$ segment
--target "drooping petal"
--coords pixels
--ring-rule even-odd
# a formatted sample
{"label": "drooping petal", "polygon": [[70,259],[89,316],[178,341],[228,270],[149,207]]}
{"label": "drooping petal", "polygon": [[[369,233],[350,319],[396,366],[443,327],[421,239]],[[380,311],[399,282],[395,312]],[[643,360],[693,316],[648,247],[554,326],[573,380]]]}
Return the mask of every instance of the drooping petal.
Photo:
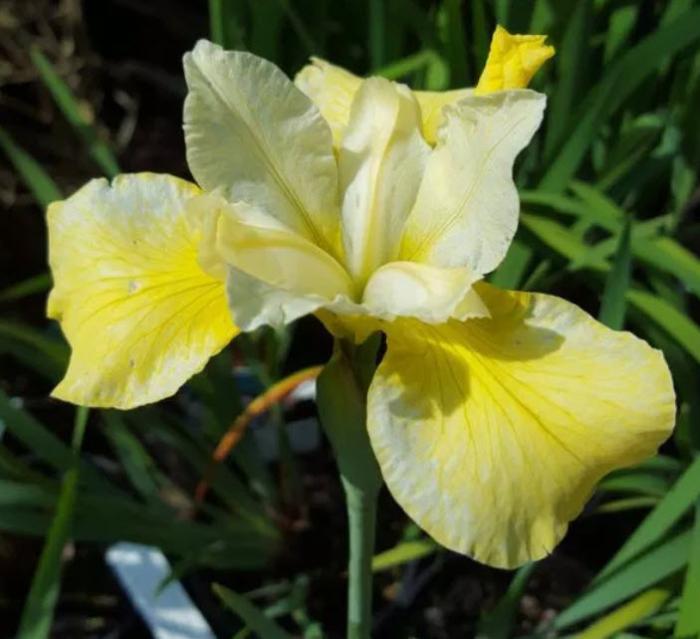
{"label": "drooping petal", "polygon": [[492,566],[511,568],[549,553],[565,533],[568,522],[578,515],[598,480],[612,469],[636,463],[653,454],[672,431],[675,410],[672,380],[662,354],[629,333],[609,330],[572,304],[548,295],[504,292],[482,284],[476,286],[493,317],[431,326],[408,320],[388,326],[388,349],[369,390],[368,425],[373,447],[390,491],[410,516],[441,544]]}
{"label": "drooping petal", "polygon": [[[363,79],[340,67],[318,58],[313,57],[311,64],[304,67],[295,78],[295,82],[300,89],[314,101],[333,131],[334,144],[339,147],[350,117],[350,111],[355,94],[359,89]],[[442,108],[471,94],[473,89],[459,89],[445,92],[422,91],[413,92],[422,112],[422,129],[425,140],[433,145],[437,138],[437,131],[443,119]]]}
{"label": "drooping petal", "polygon": [[476,95],[483,95],[490,92],[527,87],[531,79],[544,63],[555,54],[554,47],[545,44],[546,36],[540,35],[513,35],[499,25],[495,30],[492,37],[488,58],[477,85],[474,90]]}
{"label": "drooping petal", "polygon": [[210,357],[223,348],[237,333],[227,306],[223,281],[202,269],[197,258],[202,229],[201,219],[187,213],[187,203],[200,192],[196,186],[168,175],[142,174],[118,176],[111,185],[104,179],[92,180],[67,200],[51,204],[48,211],[49,259],[55,284],[48,302],[48,315],[58,320],[73,350],[65,379],[53,390],[53,396],[81,405],[128,408],[160,400],[174,393],[188,378],[202,369]]}
{"label": "drooping petal", "polygon": [[350,298],[353,292],[352,282],[343,267],[331,256],[306,238],[280,225],[274,218],[241,204],[228,204],[220,200],[218,204],[221,214],[218,225],[217,242],[218,252],[229,267],[229,302],[237,323],[243,330],[251,330],[264,324],[283,325],[313,311],[339,297]]}
{"label": "drooping petal", "polygon": [[221,189],[230,201],[242,200],[253,204],[278,219],[290,228],[330,250],[335,250],[339,231],[337,192],[337,170],[332,148],[331,132],[316,106],[273,64],[249,53],[228,51],[207,41],[199,41],[193,51],[185,55],[184,66],[189,91],[184,108],[184,123],[188,164],[197,182],[207,191]]}
{"label": "drooping petal", "polygon": [[453,317],[460,319],[488,316],[488,311],[476,292],[471,291],[476,278],[471,270],[465,267],[449,268],[442,268],[410,262],[392,262],[381,267],[370,278],[364,290],[362,303],[370,315],[391,321],[399,317],[412,317],[431,324],[442,323]]}
{"label": "drooping petal", "polygon": [[339,153],[339,169],[342,200],[342,225],[346,264],[356,280],[363,282],[381,265],[395,258],[400,240],[400,231],[414,201],[427,158],[429,149],[420,132],[420,112],[409,89],[381,78],[372,78],[363,82],[353,103],[350,120]]}
{"label": "drooping petal", "polygon": [[428,161],[413,209],[405,225],[399,259],[422,262],[443,267],[467,266],[477,273],[484,274],[494,269],[504,257],[517,228],[519,205],[517,190],[512,178],[512,167],[517,154],[526,146],[541,122],[545,105],[545,96],[529,90],[503,92],[481,97],[471,96],[445,109],[446,122],[440,130],[439,140]]}

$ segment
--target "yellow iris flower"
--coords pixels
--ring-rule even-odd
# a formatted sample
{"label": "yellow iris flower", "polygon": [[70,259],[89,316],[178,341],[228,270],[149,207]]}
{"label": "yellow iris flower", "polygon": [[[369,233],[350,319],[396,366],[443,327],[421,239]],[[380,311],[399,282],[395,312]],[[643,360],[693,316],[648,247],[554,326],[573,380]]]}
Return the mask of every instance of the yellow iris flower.
{"label": "yellow iris flower", "polygon": [[229,52],[203,40],[183,60],[189,91],[183,111],[188,163],[199,187],[166,175],[140,174],[92,182],[48,210],[50,261],[55,283],[49,302],[49,315],[58,319],[73,349],[69,369],[53,395],[78,404],[127,408],[168,397],[237,333],[315,313],[334,335],[359,341],[377,330],[387,334],[387,349],[369,389],[366,426],[388,489],[410,516],[441,544],[494,566],[513,567],[551,552],[604,473],[652,455],[674,427],[674,391],[663,355],[629,333],[609,330],[572,304],[549,295],[498,290],[480,280],[502,261],[516,230],[520,202],[511,176],[514,159],[534,135],[544,115],[545,96],[523,87],[553,51],[540,36],[512,36],[500,28],[495,32],[487,65],[476,88],[440,93],[412,92],[406,86],[375,77],[364,80],[318,59],[290,82],[276,66],[249,53]]}

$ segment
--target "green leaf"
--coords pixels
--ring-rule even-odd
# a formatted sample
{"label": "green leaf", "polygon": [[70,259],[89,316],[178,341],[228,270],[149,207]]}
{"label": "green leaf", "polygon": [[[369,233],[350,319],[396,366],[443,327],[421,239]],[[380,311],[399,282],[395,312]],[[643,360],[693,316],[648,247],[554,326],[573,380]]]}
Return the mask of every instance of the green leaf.
{"label": "green leaf", "polygon": [[51,202],[62,199],[62,193],[56,184],[35,159],[15,143],[9,133],[0,126],[0,147],[5,153],[39,205],[44,208]]}
{"label": "green leaf", "polygon": [[698,362],[700,362],[700,328],[685,314],[663,299],[640,289],[629,289],[626,295],[629,302],[669,333]]}
{"label": "green leaf", "polygon": [[638,17],[640,7],[633,3],[632,3],[615,8],[610,16],[606,36],[604,58],[604,63],[609,63],[615,56],[628,39],[631,34]]}
{"label": "green leaf", "polygon": [[50,288],[52,283],[52,279],[50,273],[42,273],[16,283],[0,291],[0,302],[15,301],[31,295],[44,292]]}
{"label": "green leaf", "polygon": [[49,635],[60,586],[62,556],[64,547],[69,537],[75,508],[79,469],[78,458],[83,439],[89,413],[87,408],[79,407],[76,411],[76,416],[72,440],[72,452],[75,457],[72,465],[65,475],[56,507],[56,512],[47,536],[32,583],[29,593],[25,602],[16,639],[46,639]]}
{"label": "green leaf", "polygon": [[685,579],[677,624],[676,623],[674,637],[700,637],[700,501],[697,501],[695,511],[695,521],[690,551],[689,564]]}
{"label": "green leaf", "polygon": [[691,540],[691,532],[684,532],[628,564],[602,583],[595,582],[592,588],[556,617],[553,624],[556,629],[560,630],[599,613],[650,587],[680,570],[687,563]]}
{"label": "green leaf", "polygon": [[632,223],[631,219],[628,219],[620,238],[618,250],[613,265],[607,276],[598,318],[602,323],[613,329],[620,330],[624,327],[627,300],[625,296],[630,284],[632,265],[630,243],[630,238]]}
{"label": "green leaf", "polygon": [[444,44],[446,62],[450,71],[450,86],[454,88],[471,85],[471,77],[464,25],[462,14],[462,0],[443,0],[438,16],[438,25],[442,34],[441,38]]}
{"label": "green leaf", "polygon": [[511,245],[505,258],[493,274],[489,277],[489,281],[494,285],[500,288],[509,289],[518,289],[523,281],[526,270],[534,254],[533,248],[517,237]]}
{"label": "green leaf", "polygon": [[417,540],[401,542],[392,548],[375,555],[372,561],[372,571],[378,572],[401,565],[405,563],[420,559],[436,552],[440,547],[431,539],[426,538]]}
{"label": "green leaf", "polygon": [[688,12],[672,23],[655,31],[631,48],[606,70],[602,78],[587,95],[580,107],[570,119],[571,127],[564,138],[564,142],[549,159],[548,168],[539,185],[543,189],[551,191],[562,191],[576,172],[604,123],[634,91],[664,63],[667,57],[675,54],[700,39],[700,31],[696,26],[700,21],[700,8]]}
{"label": "green leaf", "polygon": [[521,224],[548,246],[571,261],[579,261],[587,263],[589,268],[599,271],[606,271],[610,266],[602,259],[597,259],[593,262],[588,262],[589,247],[585,244],[565,227],[551,219],[530,213],[521,213]]}
{"label": "green leaf", "polygon": [[554,149],[560,147],[568,126],[571,121],[571,114],[580,97],[590,64],[589,58],[590,52],[589,33],[592,5],[591,0],[577,0],[565,23],[566,27],[554,60],[557,71],[557,80],[549,100],[545,148],[545,155],[550,156]]}
{"label": "green leaf", "polygon": [[599,583],[608,577],[631,559],[643,552],[659,541],[671,528],[691,507],[700,495],[700,457],[697,457],[657,506],[638,527],[612,559],[597,576],[594,583]]}
{"label": "green leaf", "polygon": [[667,588],[652,588],[640,594],[624,605],[609,613],[577,635],[577,639],[606,639],[625,629],[637,624],[659,610],[670,597],[671,593]]}
{"label": "green leaf", "polygon": [[243,29],[240,23],[239,9],[236,0],[209,0],[210,37],[212,41],[227,49],[246,49],[243,34]]}
{"label": "green leaf", "polygon": [[368,46],[371,68],[378,68],[382,66],[386,63],[385,45],[386,21],[387,16],[386,11],[385,0],[368,0],[369,5],[368,16],[368,31],[369,37]]}
{"label": "green leaf", "polygon": [[513,636],[514,624],[521,600],[530,577],[537,564],[529,563],[521,567],[515,574],[506,592],[491,611],[482,617],[479,622],[477,636],[483,639],[507,639]]}
{"label": "green leaf", "polygon": [[212,588],[214,592],[220,599],[225,606],[241,618],[248,628],[253,632],[261,639],[292,639],[292,636],[250,602],[247,598],[227,588],[218,584],[214,584]]}
{"label": "green leaf", "polygon": [[37,47],[33,46],[30,49],[30,56],[34,65],[37,69],[42,81],[65,118],[82,140],[92,158],[108,177],[113,177],[120,172],[117,161],[109,145],[101,139],[98,133],[84,115],[78,101],[69,87],[57,72],[52,64]]}

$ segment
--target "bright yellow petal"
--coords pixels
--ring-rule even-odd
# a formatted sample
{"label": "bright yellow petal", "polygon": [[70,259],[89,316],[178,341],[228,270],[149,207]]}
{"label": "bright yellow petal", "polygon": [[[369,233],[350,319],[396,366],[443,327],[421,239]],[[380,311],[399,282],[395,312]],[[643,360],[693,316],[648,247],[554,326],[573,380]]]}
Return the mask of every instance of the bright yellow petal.
{"label": "bright yellow petal", "polygon": [[672,431],[675,412],[674,393],[670,373],[661,353],[629,333],[611,331],[565,300],[546,295],[504,292],[480,283],[477,288],[493,317],[432,326],[409,320],[388,325],[388,347],[368,393],[368,426],[373,447],[390,491],[410,516],[442,545],[496,567],[509,568],[548,555],[565,533],[568,522],[578,515],[599,479],[613,469],[634,464],[653,454]]}
{"label": "bright yellow petal", "polygon": [[[340,67],[318,58],[312,58],[312,64],[306,66],[295,76],[295,82],[300,89],[313,100],[332,129],[335,147],[339,147],[350,117],[351,107],[355,94],[359,89],[363,79]],[[472,89],[459,89],[445,92],[415,91],[414,95],[422,111],[422,130],[427,143],[434,144],[437,138],[437,131],[443,120],[442,110],[444,106],[455,102],[471,94]]]}
{"label": "bright yellow petal", "polygon": [[345,261],[350,272],[356,280],[363,284],[380,265],[395,259],[400,241],[400,231],[412,207],[430,150],[420,133],[420,111],[409,89],[381,78],[372,78],[364,81],[353,102],[350,120],[339,153],[339,169],[342,200],[342,221]]}
{"label": "bright yellow petal", "polygon": [[68,371],[52,395],[75,404],[104,407],[129,408],[171,396],[190,377],[202,369],[209,358],[226,345],[237,333],[226,304],[224,283],[204,271],[198,263],[198,245],[202,233],[200,220],[187,215],[186,203],[199,193],[197,186],[171,176],[142,173],[117,177],[111,186],[103,179],[91,181],[67,200],[51,204],[48,211],[49,259],[54,281],[48,304],[48,315],[58,320],[72,348]]}
{"label": "bright yellow petal", "polygon": [[184,109],[184,123],[188,164],[197,182],[207,191],[221,189],[230,201],[242,200],[259,207],[292,229],[330,250],[334,250],[339,236],[339,219],[337,197],[337,170],[332,148],[331,132],[315,105],[273,64],[249,53],[226,51],[208,41],[200,41],[184,59],[185,74],[189,90]]}
{"label": "bright yellow petal", "polygon": [[517,190],[512,178],[512,167],[517,154],[527,145],[541,122],[545,103],[545,96],[529,90],[506,91],[483,97],[472,96],[444,109],[446,121],[440,131],[439,140],[428,161],[413,209],[406,223],[399,256],[401,260],[422,262],[443,267],[467,266],[480,275],[494,269],[504,257],[517,227],[519,204]]}
{"label": "bright yellow petal", "polygon": [[[207,205],[203,198],[198,205],[219,207],[221,214],[219,220],[217,242],[218,251],[229,267],[228,289],[231,308],[238,324],[244,330],[250,330],[265,324],[284,325],[340,297],[348,300],[352,295],[352,283],[346,271],[334,258],[306,238],[287,229],[265,214],[240,204],[229,204],[222,201]],[[214,197],[206,198],[213,203]]]}
{"label": "bright yellow petal", "polygon": [[496,91],[521,88],[527,87],[531,79],[544,63],[555,54],[554,47],[545,44],[546,36],[538,35],[512,35],[501,26],[497,26],[493,34],[488,58],[475,90],[475,94],[481,95]]}
{"label": "bright yellow petal", "polygon": [[463,318],[488,316],[488,311],[472,288],[476,278],[473,272],[465,267],[447,269],[409,262],[392,262],[381,267],[371,277],[364,290],[362,303],[370,315],[391,321],[398,317],[412,317],[432,324],[445,322],[451,317]]}

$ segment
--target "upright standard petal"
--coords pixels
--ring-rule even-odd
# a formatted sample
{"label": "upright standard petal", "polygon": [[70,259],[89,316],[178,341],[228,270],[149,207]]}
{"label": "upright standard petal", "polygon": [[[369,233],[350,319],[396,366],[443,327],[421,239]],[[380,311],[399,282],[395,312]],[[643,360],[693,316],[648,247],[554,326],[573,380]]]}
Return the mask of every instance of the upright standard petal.
{"label": "upright standard petal", "polygon": [[49,259],[54,281],[48,304],[48,315],[58,320],[73,350],[64,380],[52,391],[54,396],[76,404],[127,409],[171,396],[191,376],[201,370],[209,358],[223,348],[237,333],[226,303],[224,282],[203,270],[198,261],[199,242],[202,234],[202,220],[187,214],[187,203],[200,192],[197,186],[171,176],[142,173],[117,177],[111,185],[104,179],[92,180],[67,200],[51,204],[48,211]]}
{"label": "upright standard petal", "polygon": [[342,68],[317,57],[312,57],[312,63],[306,66],[296,75],[294,82],[317,106],[332,130],[334,145],[339,147],[350,116],[350,110],[354,97],[362,82],[361,78]]}
{"label": "upright standard petal", "polygon": [[185,74],[189,90],[184,106],[184,124],[188,163],[197,182],[208,191],[221,189],[230,201],[242,200],[254,204],[292,229],[330,250],[336,250],[339,233],[339,221],[337,197],[337,170],[333,153],[331,132],[316,106],[275,65],[250,53],[227,51],[207,41],[200,41],[184,59]]}
{"label": "upright standard petal", "polygon": [[475,273],[484,274],[494,269],[504,257],[517,228],[519,205],[517,190],[512,178],[512,167],[518,153],[527,145],[541,122],[545,105],[545,96],[532,91],[518,90],[479,97],[471,96],[445,110],[446,121],[441,129],[437,145],[429,158],[413,209],[406,223],[399,256],[401,260],[422,262],[443,267],[469,266]]}
{"label": "upright standard petal", "polygon": [[555,54],[554,47],[545,44],[546,36],[540,35],[512,35],[501,26],[497,26],[492,37],[488,58],[475,90],[475,94],[482,95],[492,92],[497,91],[527,87],[531,79],[544,63]]}
{"label": "upright standard petal", "polygon": [[431,326],[411,320],[388,325],[388,349],[371,385],[368,400],[368,426],[373,447],[390,491],[409,515],[441,544],[490,565],[509,569],[548,554],[565,534],[568,522],[578,515],[599,479],[613,469],[634,464],[653,454],[672,431],[675,409],[672,380],[662,354],[629,333],[609,330],[569,302],[547,295],[504,292],[482,284],[476,286],[493,317]]}
{"label": "upright standard petal", "polygon": [[413,204],[423,172],[429,149],[420,132],[420,111],[409,89],[381,78],[372,78],[364,81],[353,102],[350,121],[339,152],[339,169],[342,200],[342,228],[346,263],[355,280],[364,283],[379,266],[394,259],[398,251],[401,230]]}
{"label": "upright standard petal", "polygon": [[[362,78],[340,67],[318,58],[313,57],[311,64],[304,67],[295,78],[295,82],[300,89],[314,101],[333,131],[334,144],[339,147],[349,121],[352,102],[362,83]],[[443,107],[458,101],[471,94],[472,90],[467,88],[441,92],[427,91],[418,91],[412,92],[420,107],[422,115],[422,133],[428,143],[434,144],[437,138],[437,131],[443,120]]]}
{"label": "upright standard petal", "polygon": [[[304,237],[282,226],[274,219],[261,212],[241,204],[229,204],[218,200],[220,214],[217,237],[217,250],[229,268],[229,302],[238,325],[244,330],[251,330],[264,324],[283,325],[339,298],[350,299],[353,294],[352,282],[344,268],[330,255]],[[198,206],[217,206],[200,200]],[[208,197],[210,203],[217,198]]]}

